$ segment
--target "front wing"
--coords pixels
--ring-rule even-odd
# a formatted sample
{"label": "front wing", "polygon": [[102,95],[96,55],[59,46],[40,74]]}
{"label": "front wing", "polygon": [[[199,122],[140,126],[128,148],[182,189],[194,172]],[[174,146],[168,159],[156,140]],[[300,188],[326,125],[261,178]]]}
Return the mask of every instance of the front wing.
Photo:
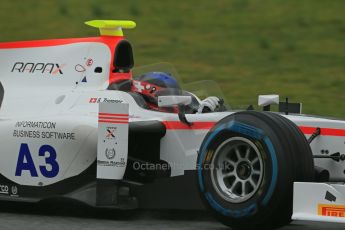
{"label": "front wing", "polygon": [[317,221],[326,222],[345,223],[345,187],[344,183],[337,183],[333,184],[327,183],[313,183],[295,182],[294,185],[293,214],[292,219],[297,220]]}

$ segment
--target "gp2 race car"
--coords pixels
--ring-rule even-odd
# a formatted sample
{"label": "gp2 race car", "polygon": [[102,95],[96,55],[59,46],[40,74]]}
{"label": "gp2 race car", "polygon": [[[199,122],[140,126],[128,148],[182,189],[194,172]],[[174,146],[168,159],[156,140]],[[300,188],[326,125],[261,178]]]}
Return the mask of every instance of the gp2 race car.
{"label": "gp2 race car", "polygon": [[[242,111],[221,110],[207,113],[193,113],[185,109],[193,102],[193,95],[174,91],[158,97],[158,107],[168,109],[164,111],[150,109],[140,95],[130,91],[133,63],[132,45],[123,37],[122,28],[135,28],[135,23],[131,21],[110,21],[94,20],[86,23],[100,29],[101,36],[95,37],[0,43],[0,147],[0,199],[9,201],[34,202],[58,198],[73,199],[94,207],[121,209],[208,209],[216,218],[226,225],[236,229],[249,229],[253,227],[275,228],[289,223],[291,219],[336,222],[345,223],[345,182],[344,151],[345,121],[301,114],[301,104],[280,102],[277,95],[259,95],[259,103],[265,111],[254,111],[252,107]],[[270,104],[279,103],[280,112],[270,112]]]}

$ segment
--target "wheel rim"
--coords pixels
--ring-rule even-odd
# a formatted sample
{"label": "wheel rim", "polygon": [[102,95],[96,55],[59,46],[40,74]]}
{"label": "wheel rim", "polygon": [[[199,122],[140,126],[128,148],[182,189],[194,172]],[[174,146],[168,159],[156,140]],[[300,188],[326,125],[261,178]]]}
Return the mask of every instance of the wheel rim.
{"label": "wheel rim", "polygon": [[232,137],[221,144],[216,150],[213,158],[211,164],[213,166],[211,170],[211,177],[214,188],[219,195],[226,200],[233,203],[238,203],[245,202],[253,196],[260,187],[264,173],[264,167],[262,157],[257,147],[248,139],[241,137]]}

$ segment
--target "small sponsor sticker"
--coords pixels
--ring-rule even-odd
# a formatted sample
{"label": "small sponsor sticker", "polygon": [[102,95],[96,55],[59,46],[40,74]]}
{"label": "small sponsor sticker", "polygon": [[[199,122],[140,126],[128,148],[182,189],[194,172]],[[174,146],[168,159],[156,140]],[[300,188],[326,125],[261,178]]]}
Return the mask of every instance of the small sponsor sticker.
{"label": "small sponsor sticker", "polygon": [[99,103],[103,102],[114,103],[121,103],[124,101],[116,99],[102,98],[90,98],[89,101],[89,103]]}
{"label": "small sponsor sticker", "polygon": [[120,158],[120,161],[109,161],[97,160],[97,165],[99,166],[103,166],[118,167],[125,167],[126,165],[125,159],[124,158]]}
{"label": "small sponsor sticker", "polygon": [[105,154],[108,160],[109,159],[110,160],[115,158],[116,152],[114,148],[108,149],[108,148],[105,150]]}
{"label": "small sponsor sticker", "polygon": [[11,186],[11,191],[12,195],[11,193],[12,196],[17,196],[18,194],[18,187],[14,185],[15,186]]}
{"label": "small sponsor sticker", "polygon": [[90,98],[89,103],[99,103],[98,100],[98,98]]}
{"label": "small sponsor sticker", "polygon": [[9,194],[9,187],[6,185],[0,184],[0,194]]}
{"label": "small sponsor sticker", "polygon": [[3,195],[18,196],[18,187],[15,185],[9,186],[11,185],[6,185],[0,184],[0,195],[3,194]]}
{"label": "small sponsor sticker", "polygon": [[86,65],[89,66],[87,67],[92,66],[93,62],[94,62],[93,59],[89,58],[88,60],[87,58]]}
{"label": "small sponsor sticker", "polygon": [[325,204],[319,204],[318,207],[318,215],[320,216],[337,217],[345,218],[345,205],[341,205]]}
{"label": "small sponsor sticker", "polygon": [[117,127],[107,127],[106,130],[106,139],[111,140],[116,138],[115,134]]}

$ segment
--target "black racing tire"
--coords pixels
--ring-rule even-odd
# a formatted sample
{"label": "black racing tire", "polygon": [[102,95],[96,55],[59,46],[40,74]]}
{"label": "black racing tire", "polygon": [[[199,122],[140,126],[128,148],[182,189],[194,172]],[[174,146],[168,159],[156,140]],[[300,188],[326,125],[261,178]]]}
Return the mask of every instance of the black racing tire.
{"label": "black racing tire", "polygon": [[197,161],[197,169],[198,185],[201,197],[206,206],[220,222],[235,229],[255,229],[259,228],[274,229],[287,224],[291,221],[292,210],[293,182],[309,182],[314,181],[314,164],[311,149],[304,135],[292,121],[278,114],[269,112],[245,111],[232,114],[219,121],[207,134],[200,148]]}

